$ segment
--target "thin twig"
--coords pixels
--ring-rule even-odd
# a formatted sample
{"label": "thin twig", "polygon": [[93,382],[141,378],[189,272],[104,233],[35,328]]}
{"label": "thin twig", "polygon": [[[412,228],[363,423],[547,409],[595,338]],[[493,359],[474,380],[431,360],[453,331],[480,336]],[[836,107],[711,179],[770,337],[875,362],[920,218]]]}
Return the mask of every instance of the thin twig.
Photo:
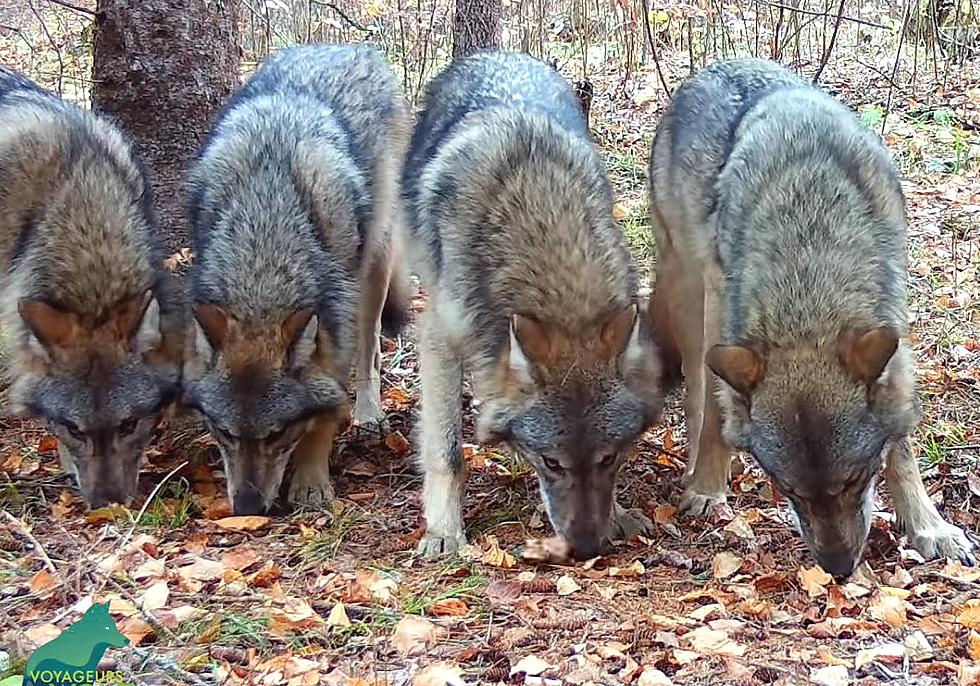
{"label": "thin twig", "polygon": [[839,31],[842,22],[845,0],[840,0],[837,15],[831,36],[822,56],[821,62],[813,78],[812,84],[818,84],[820,77],[826,66],[832,53]]}
{"label": "thin twig", "polygon": [[[819,12],[813,11],[769,1],[763,0],[763,3],[771,7],[788,11],[792,13],[802,14],[820,18],[830,16],[828,12]],[[890,30],[889,26],[849,16],[843,15],[841,17],[842,21],[846,21],[857,24],[876,28]]]}
{"label": "thin twig", "polygon": [[884,135],[885,129],[890,111],[894,87],[895,79],[900,62],[900,58],[907,30],[907,26],[911,10],[911,6],[907,5],[900,31],[899,41],[897,48],[890,81],[892,85],[889,86],[886,103],[884,116],[882,120],[881,131],[881,135]]}
{"label": "thin twig", "polygon": [[311,0],[316,4],[332,9],[344,20],[352,27],[360,31],[367,33],[372,33],[371,29],[359,23],[344,12],[339,6],[334,3],[321,0]]}
{"label": "thin twig", "polygon": [[132,537],[135,530],[150,504],[165,483],[175,474],[189,463],[185,460],[175,467],[158,482],[144,502],[133,522],[131,527],[118,546],[120,550],[124,548]]}
{"label": "thin twig", "polygon": [[82,13],[92,17],[98,16],[97,12],[84,7],[79,6],[69,3],[64,0],[47,0],[47,1],[61,6],[79,13]]}
{"label": "thin twig", "polygon": [[43,547],[30,531],[29,527],[23,522],[4,509],[2,513],[15,532],[27,540],[33,547],[35,551],[41,559],[45,567],[53,574],[57,576],[59,574],[57,569]]}
{"label": "thin twig", "polygon": [[650,12],[648,4],[648,0],[642,0],[643,18],[645,35],[648,42],[659,80],[668,99],[673,95],[667,83],[660,64],[658,52],[654,39],[650,25],[649,16]]}

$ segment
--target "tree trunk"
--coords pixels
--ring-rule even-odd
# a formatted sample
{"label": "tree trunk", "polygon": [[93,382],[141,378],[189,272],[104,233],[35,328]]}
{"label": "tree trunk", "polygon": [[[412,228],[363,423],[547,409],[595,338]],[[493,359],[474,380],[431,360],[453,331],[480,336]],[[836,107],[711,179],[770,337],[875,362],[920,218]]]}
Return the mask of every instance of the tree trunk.
{"label": "tree trunk", "polygon": [[479,50],[487,48],[498,48],[500,43],[502,0],[456,0],[453,41],[453,59],[459,59]]}
{"label": "tree trunk", "polygon": [[171,253],[189,245],[183,183],[187,169],[218,111],[239,84],[238,0],[98,0],[93,65],[93,108],[116,119],[132,139],[148,168],[160,222]]}

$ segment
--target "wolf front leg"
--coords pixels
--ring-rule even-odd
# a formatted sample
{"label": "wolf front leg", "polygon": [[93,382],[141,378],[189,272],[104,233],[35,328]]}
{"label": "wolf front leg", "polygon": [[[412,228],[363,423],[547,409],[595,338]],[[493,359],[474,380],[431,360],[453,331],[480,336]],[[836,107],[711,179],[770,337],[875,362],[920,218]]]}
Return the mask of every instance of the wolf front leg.
{"label": "wolf front leg", "polygon": [[[731,463],[731,450],[723,440],[721,432],[721,410],[715,391],[716,378],[705,362],[706,352],[718,341],[721,324],[721,299],[722,279],[718,265],[710,265],[703,275],[686,273],[683,278],[699,282],[686,290],[691,298],[674,304],[681,343],[684,371],[688,385],[686,405],[686,416],[690,445],[687,471],[684,478],[685,489],[679,507],[682,514],[696,516],[706,514],[714,505],[726,502]],[[700,302],[702,307],[690,306],[691,302]]]}
{"label": "wolf front leg", "polygon": [[288,493],[289,501],[294,504],[322,508],[328,512],[335,497],[329,473],[329,460],[331,456],[334,440],[338,430],[337,419],[317,418],[294,451],[292,458],[294,468]]}
{"label": "wolf front leg", "polygon": [[905,532],[910,545],[926,558],[947,557],[972,565],[977,563],[973,544],[962,530],[946,521],[939,513],[927,492],[911,449],[909,438],[905,437],[894,446],[887,457],[885,471],[885,479],[894,502],[898,522]]}
{"label": "wolf front leg", "polygon": [[462,513],[466,477],[461,448],[462,396],[463,370],[459,354],[449,338],[441,329],[433,302],[422,317],[420,342],[421,400],[421,465],[424,471],[423,503],[427,529],[418,547],[418,552],[428,557],[452,553],[466,543]]}

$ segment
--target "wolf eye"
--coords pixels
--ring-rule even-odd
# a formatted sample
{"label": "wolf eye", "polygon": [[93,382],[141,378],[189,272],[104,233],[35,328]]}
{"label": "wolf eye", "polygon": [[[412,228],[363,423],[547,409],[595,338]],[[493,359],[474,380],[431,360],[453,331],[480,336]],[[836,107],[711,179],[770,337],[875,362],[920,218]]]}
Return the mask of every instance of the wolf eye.
{"label": "wolf eye", "polygon": [[608,469],[614,465],[617,459],[618,454],[616,451],[612,451],[602,456],[602,457],[599,463],[600,467]]}
{"label": "wolf eye", "polygon": [[264,440],[271,442],[276,442],[280,440],[284,436],[286,432],[289,427],[287,426],[275,431],[271,432],[266,436]]}
{"label": "wolf eye", "polygon": [[67,420],[62,422],[62,426],[68,431],[71,436],[80,441],[85,440],[85,435],[77,425]]}
{"label": "wolf eye", "polygon": [[128,435],[134,432],[139,421],[134,417],[130,417],[119,424],[118,431],[119,435],[124,436]]}
{"label": "wolf eye", "polygon": [[543,462],[546,468],[555,473],[560,474],[564,471],[559,461],[552,458],[544,457]]}

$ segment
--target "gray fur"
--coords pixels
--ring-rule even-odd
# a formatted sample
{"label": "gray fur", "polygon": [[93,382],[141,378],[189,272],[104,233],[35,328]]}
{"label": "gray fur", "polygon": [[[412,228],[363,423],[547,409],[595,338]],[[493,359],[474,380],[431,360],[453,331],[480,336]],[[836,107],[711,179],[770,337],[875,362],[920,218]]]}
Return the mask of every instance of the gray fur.
{"label": "gray fur", "polygon": [[[661,261],[651,311],[658,339],[677,346],[664,359],[681,358],[689,388],[687,415],[692,451],[683,509],[699,511],[724,498],[731,446],[752,452],[793,506],[804,537],[822,566],[845,577],[859,560],[871,521],[871,499],[885,457],[891,463],[908,459],[907,440],[919,417],[907,332],[906,220],[899,179],[881,142],[843,105],[775,64],[760,60],[739,60],[712,64],[680,87],[658,128],[651,157],[651,204]],[[914,540],[916,527],[942,531],[939,542],[922,544],[922,552],[969,558],[969,544],[958,529],[945,523],[930,502],[906,498],[909,510],[899,513]],[[909,494],[922,489],[917,470],[914,481],[891,479],[889,486]],[[715,400],[704,362],[720,377]]]}
{"label": "gray fur", "polygon": [[[196,315],[184,397],[205,415],[224,452],[231,498],[238,512],[263,510],[274,502],[291,454],[298,449],[289,496],[293,502],[321,504],[333,497],[326,465],[333,436],[345,420],[348,377],[357,359],[358,389],[354,418],[357,423],[381,421],[378,338],[382,310],[399,241],[397,178],[410,125],[408,110],[390,69],[378,52],[363,46],[315,46],[293,47],[270,57],[231,100],[215,126],[190,177],[195,266],[190,289]],[[228,338],[216,342],[215,330],[227,321]]]}
{"label": "gray fur", "polygon": [[135,493],[140,459],[161,416],[176,397],[179,380],[182,324],[179,301],[169,275],[164,270],[162,249],[152,213],[149,188],[139,160],[120,132],[110,122],[65,102],[9,70],[0,68],[0,263],[3,269],[0,304],[10,357],[10,407],[16,413],[38,415],[59,438],[63,466],[76,476],[87,503],[96,508],[110,501],[128,502]]}
{"label": "gray fur", "polygon": [[430,298],[421,326],[422,419],[421,458],[426,473],[424,497],[428,531],[420,549],[430,555],[450,551],[464,539],[462,522],[463,468],[460,453],[460,395],[463,372],[473,373],[477,393],[485,399],[477,430],[482,441],[506,440],[536,468],[549,515],[558,533],[572,539],[577,555],[593,555],[603,541],[617,534],[612,515],[615,480],[621,459],[634,439],[658,416],[661,405],[657,359],[637,310],[636,274],[622,233],[611,217],[611,192],[572,91],[556,72],[528,56],[486,51],[454,63],[428,86],[424,110],[411,143],[403,181],[417,267]]}

